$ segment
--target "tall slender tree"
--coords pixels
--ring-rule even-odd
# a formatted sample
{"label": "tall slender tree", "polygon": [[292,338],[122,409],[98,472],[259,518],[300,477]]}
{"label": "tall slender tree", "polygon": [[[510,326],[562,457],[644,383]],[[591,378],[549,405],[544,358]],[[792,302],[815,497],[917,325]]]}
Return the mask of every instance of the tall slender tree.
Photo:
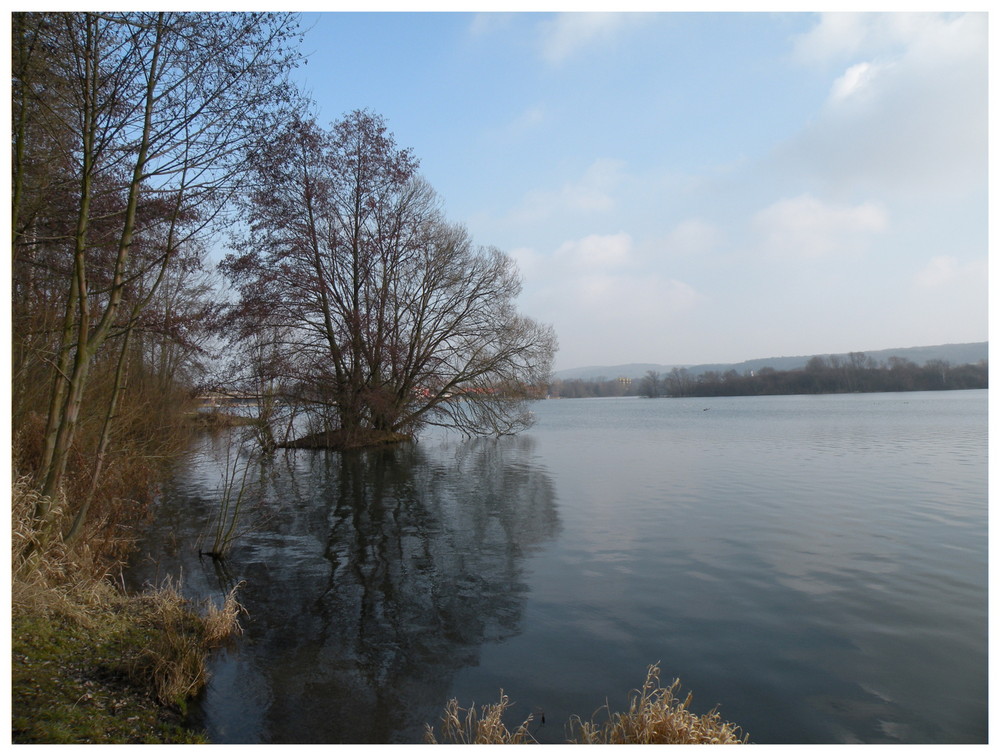
{"label": "tall slender tree", "polygon": [[[13,13],[12,233],[15,265],[15,311],[19,308],[24,332],[52,334],[47,343],[20,351],[22,364],[39,354],[48,367],[49,389],[43,447],[36,477],[41,494],[38,517],[46,518],[49,502],[62,483],[86,396],[91,369],[112,337],[128,334],[183,251],[218,221],[245,173],[245,160],[290,97],[285,75],[296,60],[296,20],[291,14],[134,12],[130,13]],[[47,311],[38,330],[38,311],[22,302],[41,303]],[[45,297],[18,301],[18,295],[44,289]]]}

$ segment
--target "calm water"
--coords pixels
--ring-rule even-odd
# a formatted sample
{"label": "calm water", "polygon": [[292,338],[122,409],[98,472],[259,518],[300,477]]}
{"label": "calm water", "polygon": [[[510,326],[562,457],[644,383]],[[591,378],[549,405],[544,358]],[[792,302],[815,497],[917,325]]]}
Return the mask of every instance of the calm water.
{"label": "calm water", "polygon": [[497,701],[501,687],[515,703],[510,723],[535,711],[539,741],[561,743],[569,715],[589,716],[606,702],[621,711],[650,663],[660,662],[665,682],[679,676],[698,713],[719,704],[723,717],[743,725],[757,743],[938,743],[987,741],[987,392],[969,391],[808,397],[556,400],[536,403],[537,426],[518,438],[470,442],[438,434],[397,449],[343,454],[298,450],[252,468],[256,496],[224,572],[197,556],[216,516],[227,440],[206,437],[161,495],[159,511],[130,577],[135,585],[174,576],[191,597],[221,596],[229,585],[246,580],[239,595],[248,612],[241,641],[216,657],[199,712],[213,742],[418,742],[449,696],[466,705]]}

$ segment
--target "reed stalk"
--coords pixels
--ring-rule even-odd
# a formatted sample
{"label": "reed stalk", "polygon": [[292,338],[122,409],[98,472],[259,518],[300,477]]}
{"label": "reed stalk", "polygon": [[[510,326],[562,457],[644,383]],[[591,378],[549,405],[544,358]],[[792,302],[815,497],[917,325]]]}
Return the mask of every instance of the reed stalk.
{"label": "reed stalk", "polygon": [[[676,678],[668,688],[660,685],[660,667],[656,663],[648,668],[646,679],[641,689],[632,691],[626,712],[612,712],[607,704],[599,710],[608,712],[601,723],[572,716],[568,725],[571,744],[747,744],[750,737],[738,726],[722,719],[717,707],[705,714],[697,715],[690,710],[693,694],[689,692],[683,701],[676,696],[681,684]],[[512,732],[502,722],[503,717],[511,702],[501,689],[499,703],[482,706],[478,712],[474,705],[466,710],[454,698],[446,704],[441,720],[441,742],[464,744],[508,744],[537,742],[529,731],[530,716]],[[425,742],[431,744],[439,743],[433,727],[425,724]]]}

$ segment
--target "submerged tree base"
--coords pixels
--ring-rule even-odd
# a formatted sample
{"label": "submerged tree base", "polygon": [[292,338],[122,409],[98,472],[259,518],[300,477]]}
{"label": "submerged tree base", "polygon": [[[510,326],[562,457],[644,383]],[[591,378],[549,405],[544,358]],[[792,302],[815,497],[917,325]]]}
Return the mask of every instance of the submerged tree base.
{"label": "submerged tree base", "polygon": [[343,450],[367,448],[412,441],[413,437],[408,434],[370,429],[354,429],[349,431],[345,430],[337,430],[313,434],[282,444],[277,444],[281,448],[293,448]]}
{"label": "submerged tree base", "polygon": [[250,425],[256,422],[255,418],[241,415],[217,411],[210,411],[208,412],[192,412],[185,414],[184,418],[187,423],[199,428],[214,428],[233,427]]}

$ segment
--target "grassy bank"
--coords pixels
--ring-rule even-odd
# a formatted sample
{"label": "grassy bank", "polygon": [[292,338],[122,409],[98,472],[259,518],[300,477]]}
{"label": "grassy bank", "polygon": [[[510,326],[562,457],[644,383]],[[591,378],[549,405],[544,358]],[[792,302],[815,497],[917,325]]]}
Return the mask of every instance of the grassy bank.
{"label": "grassy bank", "polygon": [[239,631],[239,606],[232,593],[222,607],[189,605],[170,585],[136,595],[127,595],[105,574],[96,573],[85,550],[66,554],[58,540],[49,545],[31,528],[32,492],[26,484],[15,481],[13,488],[13,545],[11,623],[12,742],[17,743],[205,743],[204,736],[185,725],[187,703],[206,682],[205,664],[210,650]]}

